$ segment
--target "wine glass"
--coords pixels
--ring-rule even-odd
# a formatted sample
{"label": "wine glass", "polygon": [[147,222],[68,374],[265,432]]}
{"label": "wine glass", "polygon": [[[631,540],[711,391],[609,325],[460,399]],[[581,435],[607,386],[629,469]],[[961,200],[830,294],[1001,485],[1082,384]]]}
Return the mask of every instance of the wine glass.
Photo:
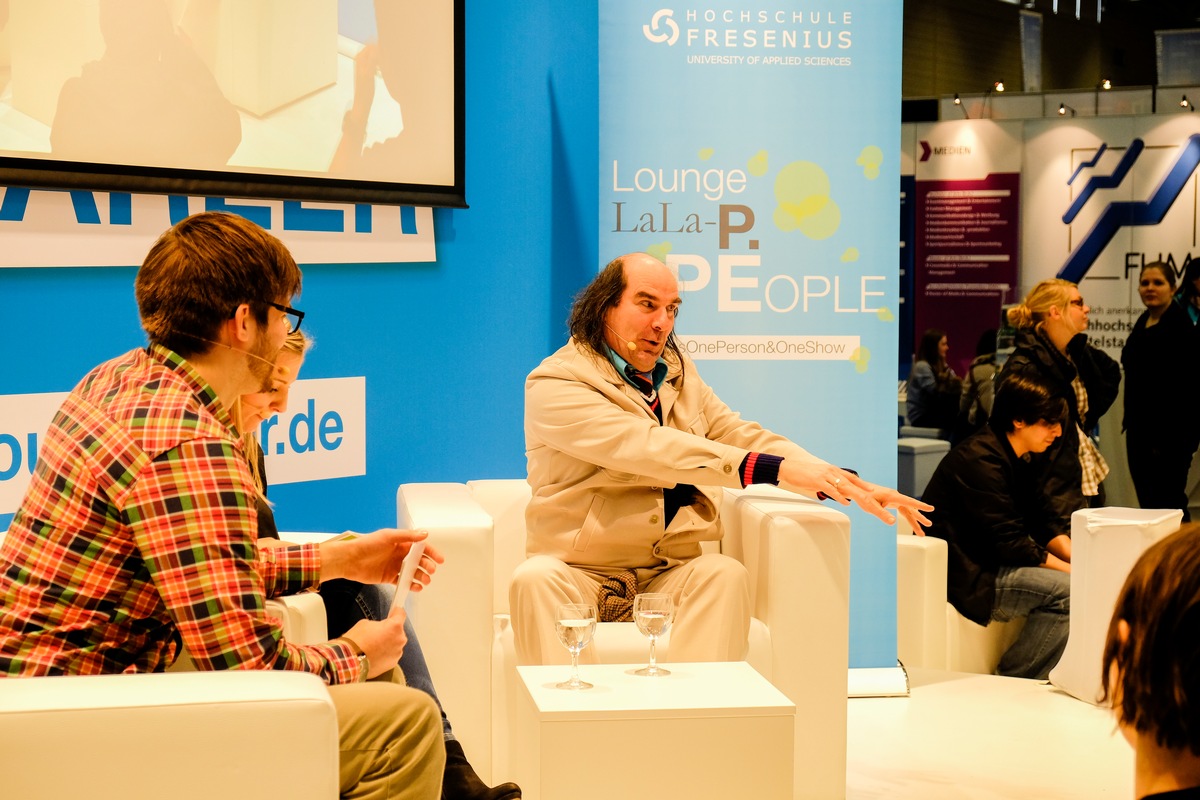
{"label": "wine glass", "polygon": [[556,610],[556,631],[560,641],[570,652],[572,660],[572,675],[570,680],[556,684],[556,688],[575,690],[590,689],[593,685],[579,679],[578,658],[580,651],[590,643],[594,634],[597,620],[596,607],[590,604],[573,603],[559,605]]}
{"label": "wine glass", "polygon": [[650,639],[650,657],[648,666],[632,671],[632,674],[646,676],[661,676],[670,674],[669,670],[658,666],[656,662],[656,643],[658,638],[667,632],[673,619],[673,604],[671,595],[666,593],[644,593],[635,595],[633,607],[633,617],[639,631]]}

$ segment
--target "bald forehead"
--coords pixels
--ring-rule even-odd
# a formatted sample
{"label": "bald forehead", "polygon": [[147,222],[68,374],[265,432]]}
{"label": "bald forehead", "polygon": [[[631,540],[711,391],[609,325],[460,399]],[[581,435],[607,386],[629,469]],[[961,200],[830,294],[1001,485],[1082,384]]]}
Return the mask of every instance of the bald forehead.
{"label": "bald forehead", "polygon": [[667,304],[678,304],[680,300],[677,280],[668,267],[660,261],[644,253],[636,253],[623,257],[622,261],[627,288],[627,295],[648,294]]}

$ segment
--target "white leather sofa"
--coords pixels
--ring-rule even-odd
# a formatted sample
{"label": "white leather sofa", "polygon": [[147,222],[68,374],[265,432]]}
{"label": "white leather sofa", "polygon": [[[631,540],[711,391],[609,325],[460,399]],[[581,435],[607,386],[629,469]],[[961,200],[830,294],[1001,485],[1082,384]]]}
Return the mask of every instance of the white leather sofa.
{"label": "white leather sofa", "polygon": [[[834,508],[765,486],[726,493],[722,515],[726,536],[719,549],[744,563],[750,572],[754,617],[747,660],[797,705],[795,748],[795,797],[834,798],[845,796],[849,589],[849,518]],[[531,493],[524,480],[489,480],[458,483],[402,484],[397,493],[398,527],[429,530],[431,542],[447,557],[430,588],[409,599],[413,617],[439,695],[457,735],[478,773],[495,783],[512,777],[514,704],[518,695],[515,652],[508,614],[508,588],[512,572],[525,556],[525,508]],[[645,662],[649,645],[630,623],[601,623],[594,639],[604,644],[600,656],[608,663]]]}
{"label": "white leather sofa", "polygon": [[1024,624],[1023,618],[1004,623],[992,621],[985,628],[962,616],[947,600],[947,545],[945,541],[931,536],[917,536],[906,530],[897,532],[897,656],[904,666],[974,673],[993,674],[1003,654],[1016,638]]}

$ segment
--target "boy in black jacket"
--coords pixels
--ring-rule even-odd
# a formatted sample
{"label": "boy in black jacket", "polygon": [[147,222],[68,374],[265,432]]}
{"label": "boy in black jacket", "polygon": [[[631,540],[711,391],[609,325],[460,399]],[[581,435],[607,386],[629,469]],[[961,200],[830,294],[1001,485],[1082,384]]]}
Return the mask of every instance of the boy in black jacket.
{"label": "boy in black jacket", "polygon": [[921,498],[938,509],[926,534],[944,539],[948,542],[948,599],[962,615],[981,625],[1022,616],[1028,617],[1024,630],[1002,658],[996,672],[1001,675],[1045,679],[1062,654],[1068,633],[1070,582],[1070,542],[1068,531],[1039,481],[1034,461],[1060,437],[1068,412],[1066,404],[1036,375],[1017,375],[1002,383],[997,391],[989,424],[962,442],[942,460]]}

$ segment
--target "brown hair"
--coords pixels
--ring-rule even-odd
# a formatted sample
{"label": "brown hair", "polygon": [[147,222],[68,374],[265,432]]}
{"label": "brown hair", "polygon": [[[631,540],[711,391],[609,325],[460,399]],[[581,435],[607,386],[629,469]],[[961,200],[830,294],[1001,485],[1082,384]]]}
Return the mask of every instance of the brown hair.
{"label": "brown hair", "polygon": [[941,339],[945,338],[946,334],[943,330],[935,328],[928,328],[923,334],[917,350],[916,360],[928,362],[936,373],[944,371],[946,367],[945,359],[941,355],[939,347]]}
{"label": "brown hair", "polygon": [[185,358],[208,350],[221,324],[232,317],[239,305],[248,303],[259,325],[266,324],[268,304],[295,296],[301,288],[301,273],[292,256],[278,239],[244,217],[224,212],[204,212],[185,218],[162,234],[151,248],[135,278],[135,293],[143,327],[151,342],[169,348]]}
{"label": "brown hair", "polygon": [[1035,327],[1043,322],[1051,308],[1058,308],[1065,311],[1070,302],[1070,289],[1077,287],[1075,283],[1062,279],[1055,278],[1045,280],[1037,284],[1027,295],[1022,303],[1007,310],[1008,323],[1017,328]]}
{"label": "brown hair", "polygon": [[[605,316],[608,310],[618,305],[627,285],[623,257],[618,257],[607,264],[594,280],[577,295],[568,320],[568,329],[571,337],[588,347],[607,361],[607,344],[605,338]],[[667,338],[665,350],[673,355],[682,369],[683,358],[673,329]]]}
{"label": "brown hair", "polygon": [[[1148,548],[1133,566],[1118,597],[1109,627],[1102,657],[1103,702],[1110,700],[1120,721],[1139,732],[1152,735],[1159,746],[1173,750],[1187,749],[1200,756],[1200,524],[1190,523]],[[1122,619],[1129,625],[1129,634],[1123,642],[1118,631]]]}
{"label": "brown hair", "polygon": [[1174,270],[1167,264],[1161,261],[1155,261],[1144,264],[1139,273],[1139,282],[1141,277],[1147,270],[1156,269],[1161,272],[1169,287],[1173,292],[1176,288],[1176,275]]}

